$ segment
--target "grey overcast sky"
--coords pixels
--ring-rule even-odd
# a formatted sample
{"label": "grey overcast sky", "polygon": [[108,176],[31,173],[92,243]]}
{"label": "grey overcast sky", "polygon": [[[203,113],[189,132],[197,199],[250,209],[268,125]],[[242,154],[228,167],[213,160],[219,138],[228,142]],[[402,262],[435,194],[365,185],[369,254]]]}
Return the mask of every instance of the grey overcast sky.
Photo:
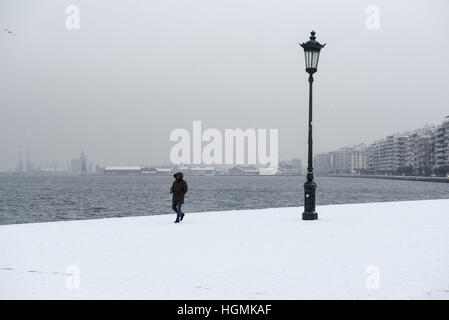
{"label": "grey overcast sky", "polygon": [[[297,43],[307,41],[312,28],[317,32],[317,40],[328,43],[322,52],[314,89],[314,150],[318,152],[363,142],[369,143],[388,134],[429,124],[439,124],[449,112],[449,0],[405,1],[263,1],[259,0],[125,1],[43,1],[1,0],[0,5],[0,27],[13,31],[15,36],[0,30],[0,171],[16,168],[20,150],[24,159],[27,147],[33,162],[43,165],[47,163],[64,166],[84,148],[93,164],[152,164],[169,163],[170,133],[175,128],[192,129],[192,120],[201,120],[204,128],[278,128],[280,159],[297,157],[306,160],[308,87],[302,50]],[[65,25],[67,5],[80,6],[80,30],[68,30]],[[368,4],[379,7],[379,30],[370,30],[366,26]]]}

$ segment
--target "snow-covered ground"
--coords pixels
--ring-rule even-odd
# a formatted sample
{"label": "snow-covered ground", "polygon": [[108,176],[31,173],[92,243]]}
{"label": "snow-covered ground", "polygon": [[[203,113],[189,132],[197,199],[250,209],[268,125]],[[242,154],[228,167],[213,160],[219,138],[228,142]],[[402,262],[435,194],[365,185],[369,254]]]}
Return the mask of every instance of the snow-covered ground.
{"label": "snow-covered ground", "polygon": [[198,213],[188,213],[181,224],[173,224],[174,215],[140,217],[0,226],[0,298],[47,298],[70,299],[89,298],[186,299],[327,299],[353,298],[358,299],[426,299],[449,298],[449,200],[418,201],[323,206],[318,207],[319,221],[300,221],[301,208],[282,208],[258,210]]}

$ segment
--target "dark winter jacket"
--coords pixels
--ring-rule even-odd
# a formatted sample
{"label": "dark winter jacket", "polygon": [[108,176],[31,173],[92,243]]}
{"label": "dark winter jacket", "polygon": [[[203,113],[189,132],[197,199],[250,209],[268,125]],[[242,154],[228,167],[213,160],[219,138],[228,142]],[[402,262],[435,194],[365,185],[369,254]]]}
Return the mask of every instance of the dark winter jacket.
{"label": "dark winter jacket", "polygon": [[184,196],[187,192],[188,190],[188,186],[185,180],[183,180],[183,174],[180,172],[174,174],[175,179],[176,179],[176,175],[179,174],[181,175],[181,179],[177,180],[174,181],[172,186],[171,191],[173,195],[173,202],[179,202],[184,203]]}

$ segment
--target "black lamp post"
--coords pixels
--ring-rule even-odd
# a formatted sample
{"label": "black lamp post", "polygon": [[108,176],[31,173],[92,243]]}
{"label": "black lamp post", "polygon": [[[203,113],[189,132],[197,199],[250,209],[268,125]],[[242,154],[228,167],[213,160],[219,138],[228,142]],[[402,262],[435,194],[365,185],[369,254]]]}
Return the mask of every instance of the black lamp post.
{"label": "black lamp post", "polygon": [[304,211],[302,215],[302,220],[314,220],[318,219],[318,215],[315,211],[315,193],[316,185],[313,179],[313,151],[312,146],[313,142],[312,137],[312,94],[313,74],[317,71],[317,67],[319,58],[320,50],[325,46],[316,41],[315,32],[311,32],[310,40],[299,45],[304,49],[305,56],[306,72],[309,73],[309,107],[308,142],[308,156],[307,179],[304,185]]}

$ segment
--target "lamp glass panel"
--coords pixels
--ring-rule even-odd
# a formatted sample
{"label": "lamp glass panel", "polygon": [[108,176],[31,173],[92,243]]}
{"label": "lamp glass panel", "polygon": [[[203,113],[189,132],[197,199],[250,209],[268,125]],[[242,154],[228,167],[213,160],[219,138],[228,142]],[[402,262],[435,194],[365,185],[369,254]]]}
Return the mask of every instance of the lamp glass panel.
{"label": "lamp glass panel", "polygon": [[308,51],[305,51],[305,60],[306,68],[311,68],[312,66],[312,52]]}
{"label": "lamp glass panel", "polygon": [[311,68],[317,68],[319,56],[319,51],[311,51]]}

